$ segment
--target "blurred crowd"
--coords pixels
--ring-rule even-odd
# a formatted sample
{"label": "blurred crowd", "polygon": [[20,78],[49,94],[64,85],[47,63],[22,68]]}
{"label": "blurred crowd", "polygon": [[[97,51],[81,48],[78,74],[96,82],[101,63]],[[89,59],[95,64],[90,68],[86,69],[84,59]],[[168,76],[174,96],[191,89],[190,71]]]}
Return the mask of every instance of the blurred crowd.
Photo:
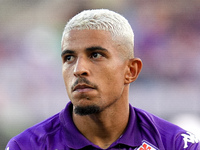
{"label": "blurred crowd", "polygon": [[200,10],[200,0],[194,0],[161,1],[151,0],[110,0],[104,1],[98,0],[56,0],[52,1],[38,0],[0,0],[0,124],[0,145],[5,144],[8,139],[22,131],[24,129],[60,111],[66,104],[69,101],[62,78],[62,74],[61,69],[62,65],[60,56],[61,52],[60,43],[63,29],[68,19],[84,9],[103,8],[107,8],[118,12],[127,18],[133,28],[135,36],[135,56],[141,58],[143,62],[143,68],[139,79],[131,85],[130,98],[130,102],[137,107],[145,109],[170,121],[174,121],[174,117],[184,113],[194,115],[199,119],[200,109]]}

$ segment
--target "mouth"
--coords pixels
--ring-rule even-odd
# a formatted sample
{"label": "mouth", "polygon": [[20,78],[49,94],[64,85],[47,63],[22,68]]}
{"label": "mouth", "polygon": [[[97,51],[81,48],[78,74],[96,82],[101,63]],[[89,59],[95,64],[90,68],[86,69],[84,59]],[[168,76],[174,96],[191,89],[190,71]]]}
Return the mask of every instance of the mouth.
{"label": "mouth", "polygon": [[73,92],[87,92],[95,89],[95,88],[89,85],[85,84],[80,84],[76,85],[73,89]]}

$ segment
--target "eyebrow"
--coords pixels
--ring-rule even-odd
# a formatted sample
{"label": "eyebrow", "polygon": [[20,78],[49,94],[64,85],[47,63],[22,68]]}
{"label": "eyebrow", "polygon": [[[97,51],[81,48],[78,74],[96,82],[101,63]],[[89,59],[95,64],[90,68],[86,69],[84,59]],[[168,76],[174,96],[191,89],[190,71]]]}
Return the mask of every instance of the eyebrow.
{"label": "eyebrow", "polygon": [[[86,51],[94,51],[99,50],[108,52],[108,50],[107,49],[100,46],[94,46],[86,48]],[[71,50],[65,49],[67,50],[63,50],[61,54],[61,58],[62,57],[66,54],[72,54],[76,53],[72,50]]]}
{"label": "eyebrow", "polygon": [[72,54],[76,53],[72,50],[63,50],[61,54],[61,58],[62,57],[66,54]]}
{"label": "eyebrow", "polygon": [[100,46],[93,46],[85,49],[87,50],[85,51],[96,51],[97,50],[108,51],[108,50]]}

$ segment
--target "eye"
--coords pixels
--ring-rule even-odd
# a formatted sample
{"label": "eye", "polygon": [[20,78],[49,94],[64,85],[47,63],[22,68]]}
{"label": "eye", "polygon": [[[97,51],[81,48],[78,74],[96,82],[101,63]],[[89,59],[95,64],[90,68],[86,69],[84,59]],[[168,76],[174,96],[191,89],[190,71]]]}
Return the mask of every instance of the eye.
{"label": "eye", "polygon": [[74,60],[74,56],[72,55],[66,55],[64,58],[64,62],[68,62],[69,63],[73,61]]}
{"label": "eye", "polygon": [[91,58],[97,59],[102,57],[103,55],[97,52],[95,52],[91,54]]}

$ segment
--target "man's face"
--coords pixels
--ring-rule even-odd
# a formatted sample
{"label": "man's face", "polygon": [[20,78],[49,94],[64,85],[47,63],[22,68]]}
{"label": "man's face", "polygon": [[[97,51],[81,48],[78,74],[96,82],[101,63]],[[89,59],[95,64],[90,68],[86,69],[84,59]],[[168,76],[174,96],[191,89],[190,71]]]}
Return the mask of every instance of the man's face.
{"label": "man's face", "polygon": [[[72,30],[69,34],[64,36],[62,47],[62,58],[63,64],[62,68],[63,76],[67,91],[69,97],[75,109],[78,108],[88,108],[92,107],[98,108],[97,112],[103,111],[105,109],[111,107],[114,103],[122,98],[124,88],[125,84],[124,80],[127,67],[127,60],[124,59],[117,48],[118,45],[113,41],[111,37],[110,32],[106,31],[90,30]],[[94,110],[88,109],[90,111]],[[89,114],[90,112],[85,113]]]}

